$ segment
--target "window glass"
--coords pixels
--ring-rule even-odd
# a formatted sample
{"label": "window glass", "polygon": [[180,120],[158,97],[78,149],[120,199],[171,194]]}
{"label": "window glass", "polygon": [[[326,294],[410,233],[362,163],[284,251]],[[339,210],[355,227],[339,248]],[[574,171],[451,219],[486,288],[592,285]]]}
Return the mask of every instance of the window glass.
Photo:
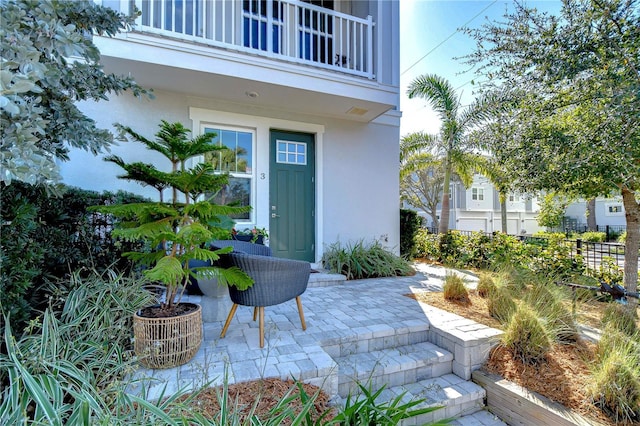
{"label": "window glass", "polygon": [[306,165],[307,163],[307,148],[306,143],[286,141],[277,141],[277,162],[285,164]]}
{"label": "window glass", "polygon": [[[229,177],[229,183],[216,194],[209,194],[213,203],[220,205],[224,205],[232,203],[238,206],[249,206],[251,201],[251,180],[246,178]],[[231,218],[238,219],[250,220],[250,212],[230,215]]]}
{"label": "window glass", "polygon": [[[205,154],[205,160],[211,163],[216,171],[223,173],[229,173],[229,183],[217,193],[207,193],[206,195],[213,203],[223,205],[233,203],[239,206],[250,206],[252,198],[253,162],[253,133],[239,130],[214,128],[206,127],[204,132],[211,135],[213,142],[220,146],[226,147],[226,149]],[[250,212],[230,216],[246,222],[251,220]]]}

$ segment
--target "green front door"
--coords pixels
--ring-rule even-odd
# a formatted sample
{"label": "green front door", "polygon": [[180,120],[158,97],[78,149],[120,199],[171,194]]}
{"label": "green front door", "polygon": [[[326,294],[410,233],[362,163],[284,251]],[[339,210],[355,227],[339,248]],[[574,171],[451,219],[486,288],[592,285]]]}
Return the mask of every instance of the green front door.
{"label": "green front door", "polygon": [[274,256],[315,262],[315,186],[314,135],[308,134],[272,130],[270,137],[270,203],[269,207],[270,219],[270,232],[269,243]]}

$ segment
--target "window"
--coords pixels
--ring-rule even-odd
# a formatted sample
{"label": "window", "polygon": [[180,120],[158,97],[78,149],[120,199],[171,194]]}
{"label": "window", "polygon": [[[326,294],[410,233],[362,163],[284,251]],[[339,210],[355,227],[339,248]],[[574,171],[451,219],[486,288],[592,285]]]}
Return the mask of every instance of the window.
{"label": "window", "polygon": [[519,195],[515,194],[510,194],[509,197],[509,202],[520,202],[521,200]]}
{"label": "window", "polygon": [[484,188],[472,188],[472,200],[476,201],[480,201],[484,200]]}
{"label": "window", "polygon": [[[233,202],[240,206],[250,206],[252,198],[253,162],[253,142],[254,136],[252,132],[230,129],[206,127],[203,133],[212,135],[212,141],[218,145],[226,147],[227,149],[206,154],[205,161],[210,162],[216,171],[229,173],[229,183],[222,190],[215,194],[206,194],[216,204],[228,204]],[[235,214],[232,218],[247,222],[251,219],[250,212]]]}
{"label": "window", "polygon": [[277,143],[277,162],[283,164],[307,165],[307,143],[278,140]]}
{"label": "window", "polygon": [[614,216],[623,215],[624,213],[623,207],[621,203],[617,203],[613,204],[606,204],[606,208],[605,213],[608,216]]}

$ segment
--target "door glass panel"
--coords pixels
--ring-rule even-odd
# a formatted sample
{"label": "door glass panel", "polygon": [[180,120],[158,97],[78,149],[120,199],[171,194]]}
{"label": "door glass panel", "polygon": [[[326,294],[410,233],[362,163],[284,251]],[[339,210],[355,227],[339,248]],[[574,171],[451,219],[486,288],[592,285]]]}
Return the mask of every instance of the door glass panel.
{"label": "door glass panel", "polygon": [[286,141],[277,141],[277,162],[282,164],[307,165],[307,156],[306,143]]}

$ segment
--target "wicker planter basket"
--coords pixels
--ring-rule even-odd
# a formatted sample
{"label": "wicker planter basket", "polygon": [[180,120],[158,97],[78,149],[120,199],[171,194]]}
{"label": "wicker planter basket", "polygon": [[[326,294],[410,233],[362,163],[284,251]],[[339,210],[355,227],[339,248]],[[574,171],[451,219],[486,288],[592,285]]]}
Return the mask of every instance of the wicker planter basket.
{"label": "wicker planter basket", "polygon": [[134,350],[140,362],[144,367],[158,369],[175,367],[186,363],[195,356],[201,344],[202,338],[202,311],[200,305],[192,304],[196,309],[192,312],[178,316],[162,318],[152,318],[144,317],[134,314],[133,322],[134,334]]}

